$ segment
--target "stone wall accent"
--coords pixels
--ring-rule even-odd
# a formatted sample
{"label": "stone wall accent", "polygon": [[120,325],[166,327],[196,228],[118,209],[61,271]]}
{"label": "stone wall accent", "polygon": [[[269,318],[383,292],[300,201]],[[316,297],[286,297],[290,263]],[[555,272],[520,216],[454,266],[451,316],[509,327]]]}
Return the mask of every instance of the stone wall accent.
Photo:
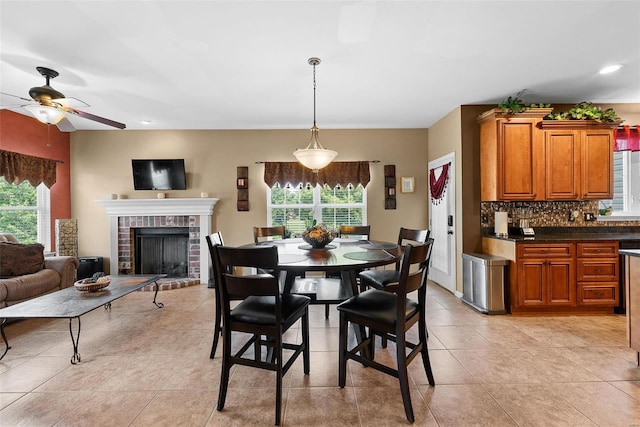
{"label": "stone wall accent", "polygon": [[56,255],[61,256],[71,256],[78,257],[78,232],[77,219],[55,219],[55,233]]}
{"label": "stone wall accent", "polygon": [[[528,219],[530,227],[613,227],[636,226],[640,225],[640,221],[585,221],[582,213],[592,213],[597,216],[599,211],[599,200],[590,200],[586,201],[565,201],[561,202],[551,201],[529,202],[481,202],[481,227],[494,228],[495,211],[508,212],[511,226],[516,224],[519,219]],[[569,221],[569,214],[573,211],[578,211],[580,215],[573,221]]]}

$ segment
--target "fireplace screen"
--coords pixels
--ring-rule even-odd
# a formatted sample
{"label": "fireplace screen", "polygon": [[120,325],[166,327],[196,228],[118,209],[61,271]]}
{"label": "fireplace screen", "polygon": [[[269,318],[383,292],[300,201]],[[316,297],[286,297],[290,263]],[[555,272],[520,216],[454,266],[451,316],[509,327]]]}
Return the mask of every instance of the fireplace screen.
{"label": "fireplace screen", "polygon": [[134,256],[135,262],[135,274],[165,274],[169,277],[176,278],[181,278],[188,277],[189,269],[189,231],[188,227],[163,227],[155,228],[138,228],[134,230],[135,252]]}

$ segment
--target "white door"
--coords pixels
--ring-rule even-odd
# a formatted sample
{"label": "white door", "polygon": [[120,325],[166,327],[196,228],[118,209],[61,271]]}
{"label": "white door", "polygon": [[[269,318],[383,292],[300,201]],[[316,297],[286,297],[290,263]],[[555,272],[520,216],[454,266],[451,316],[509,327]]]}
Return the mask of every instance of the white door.
{"label": "white door", "polygon": [[448,164],[448,179],[444,193],[441,199],[435,203],[432,198],[430,189],[429,196],[430,203],[429,210],[431,235],[434,239],[434,246],[432,251],[431,264],[428,278],[453,293],[456,293],[456,273],[455,234],[455,157],[454,152],[429,162],[429,173],[433,168],[436,179],[440,178],[443,172],[443,166]]}

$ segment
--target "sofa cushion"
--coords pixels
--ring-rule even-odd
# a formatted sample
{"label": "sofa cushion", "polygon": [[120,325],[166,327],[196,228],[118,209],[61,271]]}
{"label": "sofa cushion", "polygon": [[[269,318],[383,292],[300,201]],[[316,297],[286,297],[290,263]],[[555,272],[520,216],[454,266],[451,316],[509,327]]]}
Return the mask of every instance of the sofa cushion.
{"label": "sofa cushion", "polygon": [[38,243],[34,244],[23,244],[12,242],[0,242],[0,278],[14,277],[23,275],[36,273],[44,268],[44,249],[43,245]]}
{"label": "sofa cushion", "polygon": [[53,270],[45,269],[33,274],[29,274],[11,278],[1,279],[2,284],[6,287],[7,294],[6,298],[8,305],[38,296],[55,290],[59,290],[60,280],[60,275]]}

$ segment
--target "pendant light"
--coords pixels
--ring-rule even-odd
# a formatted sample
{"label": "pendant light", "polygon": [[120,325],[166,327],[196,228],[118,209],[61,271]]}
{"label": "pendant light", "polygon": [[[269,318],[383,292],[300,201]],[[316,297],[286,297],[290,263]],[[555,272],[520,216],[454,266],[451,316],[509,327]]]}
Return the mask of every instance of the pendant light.
{"label": "pendant light", "polygon": [[309,64],[313,66],[313,125],[311,129],[311,139],[308,145],[305,149],[298,149],[293,153],[297,160],[306,167],[312,169],[314,173],[328,165],[337,156],[337,152],[323,148],[319,141],[318,136],[319,130],[316,124],[316,73],[315,68],[321,62],[319,58],[313,57],[308,60]]}

